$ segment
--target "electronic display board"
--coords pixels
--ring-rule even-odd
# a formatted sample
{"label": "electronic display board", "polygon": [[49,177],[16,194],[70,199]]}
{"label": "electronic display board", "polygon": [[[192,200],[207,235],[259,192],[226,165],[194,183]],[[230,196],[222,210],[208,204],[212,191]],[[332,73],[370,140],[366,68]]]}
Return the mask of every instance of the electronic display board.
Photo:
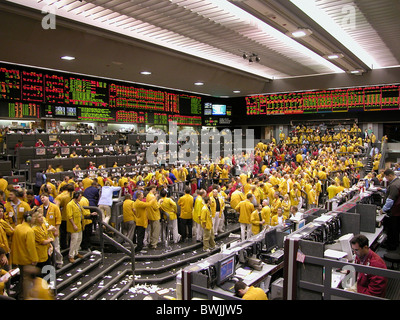
{"label": "electronic display board", "polygon": [[20,71],[18,70],[5,67],[0,67],[0,99],[9,100],[21,100],[21,80]]}
{"label": "electronic display board", "polygon": [[298,114],[336,112],[371,111],[400,110],[400,85],[382,85],[380,86],[375,86],[354,88],[327,90],[298,92],[261,95],[245,97],[247,115],[271,115]]}
{"label": "electronic display board", "polygon": [[148,113],[139,111],[139,112],[134,111],[130,111],[118,110],[120,111],[116,111],[116,121],[119,122],[130,123],[147,124],[148,122]]}
{"label": "electronic display board", "polygon": [[40,106],[38,103],[28,102],[11,102],[0,101],[0,115],[1,117],[21,119],[36,119],[40,118]]}
{"label": "electronic display board", "polygon": [[81,107],[77,107],[77,120],[90,121],[104,122],[111,121],[116,121],[116,111],[112,109],[105,108]]}
{"label": "electronic display board", "polygon": [[107,84],[105,81],[84,79],[80,78],[70,77],[67,82],[66,87],[65,103],[67,104],[88,106],[103,107],[108,107],[108,95]]}
{"label": "electronic display board", "polygon": [[[108,121],[151,124],[156,123],[168,124],[171,115],[181,115],[190,117],[174,117],[183,125],[190,123],[196,123],[196,119],[189,116],[202,115],[201,97],[186,94],[174,93],[158,89],[144,88],[122,82],[85,76],[71,75],[62,72],[22,66],[17,66],[5,63],[0,63],[0,102],[19,102],[15,110],[11,115],[17,117],[21,115],[32,117],[26,110],[30,103],[37,103],[34,117],[55,118],[67,118],[79,120]],[[9,111],[7,107],[2,113],[2,117],[9,117]],[[183,112],[179,111],[181,105]],[[22,108],[25,112],[20,112]],[[100,107],[105,109],[100,111]]]}
{"label": "electronic display board", "polygon": [[179,110],[181,115],[201,115],[202,111],[201,103],[201,99],[198,97],[186,95],[179,95]]}

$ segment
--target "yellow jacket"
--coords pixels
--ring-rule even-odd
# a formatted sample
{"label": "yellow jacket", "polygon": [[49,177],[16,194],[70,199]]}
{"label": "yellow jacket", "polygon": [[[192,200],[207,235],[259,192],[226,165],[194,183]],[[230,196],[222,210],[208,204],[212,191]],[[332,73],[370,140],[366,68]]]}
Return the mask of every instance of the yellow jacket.
{"label": "yellow jacket", "polygon": [[[210,208],[212,215],[212,217],[215,217],[217,205],[215,198],[212,196],[210,196]],[[224,199],[219,195],[218,194],[217,198],[220,204],[220,208],[219,217],[221,217],[223,212],[224,212],[225,204]]]}
{"label": "yellow jacket", "polygon": [[161,199],[163,200],[160,206],[160,210],[161,209],[167,213],[169,214],[169,218],[170,220],[174,220],[177,219],[177,207],[176,203],[172,199],[168,197],[165,197]]}
{"label": "yellow jacket", "polygon": [[6,220],[13,228],[17,225],[22,223],[23,221],[23,216],[25,212],[27,212],[31,211],[31,209],[28,203],[24,201],[20,200],[19,204],[16,207],[16,212],[14,212],[14,210],[13,206],[11,202],[7,201],[4,206],[5,207],[4,220]]}
{"label": "yellow jacket", "polygon": [[[266,221],[263,225],[259,223],[263,220],[265,220],[262,214],[262,210],[259,214],[258,210],[254,210],[251,214],[250,219],[250,221],[252,225],[251,229],[253,235],[260,233],[262,230],[264,225],[266,225]],[[261,220],[260,218],[261,215]]]}
{"label": "yellow jacket", "polygon": [[[153,201],[151,206],[147,207],[146,211],[148,220],[154,221],[159,220],[160,220],[161,216],[160,215],[160,206],[158,202],[157,201]],[[149,192],[146,197],[146,202],[150,202],[154,199],[156,199],[155,195],[153,193]]]}
{"label": "yellow jacket", "polygon": [[123,203],[123,222],[134,221],[136,221],[135,210],[134,201],[130,199],[126,199]]}
{"label": "yellow jacket", "polygon": [[[275,226],[279,224],[278,216],[277,214],[273,216],[272,215],[271,222],[271,226]],[[286,220],[286,219],[285,215],[282,215],[283,222],[287,221]]]}
{"label": "yellow jacket", "polygon": [[277,214],[277,211],[280,206],[281,208],[281,202],[280,198],[274,198],[272,201],[270,208],[271,206],[271,213],[273,216]]}
{"label": "yellow jacket", "polygon": [[[59,208],[56,204],[50,202],[46,214],[45,218],[48,223],[53,226],[56,226],[61,224],[61,212]],[[43,203],[40,207],[44,210],[44,206]]]}
{"label": "yellow jacket", "polygon": [[199,195],[198,195],[194,203],[193,216],[193,221],[194,221],[199,224],[201,223],[201,211],[204,204],[203,198]]}
{"label": "yellow jacket", "polygon": [[65,221],[67,220],[67,216],[66,209],[67,205],[72,199],[72,198],[71,194],[67,191],[64,191],[58,195],[55,199],[56,202],[59,203],[59,207],[61,211],[62,220]]}
{"label": "yellow jacket", "polygon": [[254,210],[254,206],[250,201],[246,199],[247,200],[242,201],[236,206],[235,210],[239,212],[239,223],[250,224],[250,218],[251,214]]}
{"label": "yellow jacket", "polygon": [[242,299],[247,300],[268,300],[267,296],[264,291],[260,288],[257,288],[253,286],[250,286],[248,290],[243,296]]}
{"label": "yellow jacket", "polygon": [[180,197],[178,201],[178,205],[180,206],[181,210],[180,218],[185,219],[192,219],[193,215],[194,199],[192,198],[194,197],[189,194],[185,194],[184,196]]}
{"label": "yellow jacket", "polygon": [[11,238],[14,233],[14,230],[8,222],[3,219],[0,219],[0,248],[3,248],[7,254],[8,253],[10,252],[11,242]]}
{"label": "yellow jacket", "polygon": [[91,186],[93,182],[93,180],[87,177],[88,178],[84,178],[82,181],[83,187],[85,189]]}
{"label": "yellow jacket", "polygon": [[35,244],[35,235],[34,231],[28,222],[24,222],[16,226],[13,237],[11,249],[11,263],[17,265],[29,265],[38,262],[39,260]]}
{"label": "yellow jacket", "polygon": [[230,204],[233,209],[236,208],[236,207],[241,201],[245,200],[245,197],[243,193],[239,190],[235,190],[231,195],[231,197]]}
{"label": "yellow jacket", "polygon": [[136,226],[140,226],[146,228],[147,228],[148,224],[148,220],[146,211],[149,206],[152,206],[156,200],[155,198],[150,202],[145,202],[141,200],[137,199],[134,203],[134,205],[136,213]]}
{"label": "yellow jacket", "polygon": [[[202,227],[207,230],[211,230],[213,228],[212,215],[211,211],[208,207],[208,206],[204,204],[201,210],[201,217]],[[204,225],[205,223],[205,227]]]}
{"label": "yellow jacket", "polygon": [[51,237],[51,236],[45,224],[44,223],[41,225],[36,225],[31,228],[34,230],[35,236],[35,245],[38,257],[38,262],[44,262],[48,260],[48,250],[50,246],[50,244],[43,244],[43,240],[44,241]]}
{"label": "yellow jacket", "polygon": [[[75,233],[80,232],[83,230],[82,221],[83,223],[83,217],[84,213],[81,206],[77,206],[79,205],[73,200],[72,200],[67,204],[66,208],[67,228],[67,232],[71,233]],[[77,227],[77,230],[75,231],[71,222],[70,221],[71,218]]]}

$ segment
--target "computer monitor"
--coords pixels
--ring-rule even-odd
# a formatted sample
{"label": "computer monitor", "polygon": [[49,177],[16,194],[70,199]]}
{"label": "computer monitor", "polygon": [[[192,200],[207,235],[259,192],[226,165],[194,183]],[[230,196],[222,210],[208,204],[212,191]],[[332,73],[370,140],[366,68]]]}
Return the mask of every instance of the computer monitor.
{"label": "computer monitor", "polygon": [[218,262],[218,266],[217,273],[218,271],[217,285],[219,285],[223,283],[233,276],[235,272],[235,256],[231,256]]}
{"label": "computer monitor", "polygon": [[300,229],[305,226],[306,223],[304,222],[306,222],[305,219],[301,219],[298,223],[297,229]]}
{"label": "computer monitor", "polygon": [[266,251],[269,252],[278,247],[277,240],[277,231],[274,227],[274,229],[268,230],[265,234],[265,239]]}
{"label": "computer monitor", "polygon": [[344,235],[343,236],[339,238],[339,240],[341,247],[341,251],[347,253],[346,259],[347,259],[350,261],[354,260],[353,259],[353,253],[350,242],[354,235],[351,233]]}

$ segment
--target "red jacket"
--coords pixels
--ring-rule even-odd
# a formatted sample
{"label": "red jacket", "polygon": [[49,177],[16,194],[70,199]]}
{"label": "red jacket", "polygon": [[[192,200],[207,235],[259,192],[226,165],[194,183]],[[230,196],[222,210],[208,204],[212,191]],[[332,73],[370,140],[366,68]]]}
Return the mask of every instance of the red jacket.
{"label": "red jacket", "polygon": [[[384,298],[386,293],[387,282],[387,278],[371,274],[357,273],[357,292],[360,293]],[[378,268],[387,269],[386,265],[382,258],[377,254],[370,249],[368,254],[366,258],[362,264],[358,257],[355,258],[355,263]]]}

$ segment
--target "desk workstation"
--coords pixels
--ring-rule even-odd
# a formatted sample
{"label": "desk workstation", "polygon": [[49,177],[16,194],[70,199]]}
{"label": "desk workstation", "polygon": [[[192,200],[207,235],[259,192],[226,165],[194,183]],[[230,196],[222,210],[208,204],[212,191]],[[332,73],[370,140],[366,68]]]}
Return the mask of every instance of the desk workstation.
{"label": "desk workstation", "polygon": [[234,287],[236,281],[241,280],[249,286],[256,286],[262,288],[268,294],[270,285],[273,279],[281,277],[283,266],[283,245],[284,237],[292,231],[293,224],[291,225],[271,227],[244,241],[233,243],[227,248],[222,248],[220,252],[186,268],[182,272],[180,282],[180,288],[183,300],[200,299],[223,299],[227,300],[236,299],[241,299],[235,296]]}
{"label": "desk workstation", "polygon": [[[294,300],[367,299],[376,298],[374,297],[344,291],[341,283],[348,272],[347,268],[352,267],[359,272],[367,272],[362,270],[358,271],[360,265],[354,264],[352,248],[350,242],[354,235],[361,234],[367,237],[370,247],[374,250],[379,247],[385,237],[382,224],[383,215],[380,214],[377,206],[371,203],[369,198],[373,196],[374,192],[365,192],[355,195],[348,201],[337,207],[334,211],[322,212],[319,217],[314,213],[313,219],[303,228],[290,234],[285,241],[284,300]],[[398,279],[400,273],[371,267],[370,273]]]}
{"label": "desk workstation", "polygon": [[[345,292],[341,287],[341,283],[346,274],[342,269],[344,265],[353,265],[353,256],[350,241],[355,234],[362,234],[367,237],[371,248],[379,247],[384,237],[383,227],[381,222],[383,218],[376,205],[370,203],[368,197],[372,197],[373,192],[361,194],[353,192],[351,198],[333,211],[329,211],[324,208],[313,208],[302,213],[301,220],[292,221],[284,227],[271,227],[245,241],[239,241],[227,248],[222,248],[220,252],[186,268],[182,272],[179,284],[183,300],[200,299],[241,299],[235,296],[234,285],[236,281],[241,280],[249,286],[257,286],[263,289],[267,294],[269,299],[298,300],[308,300],[335,299],[334,295],[341,295],[336,290],[333,294],[330,290],[336,289]],[[400,278],[399,272],[384,270],[391,276]],[[276,291],[278,284],[281,290],[277,296]],[[276,244],[271,251],[271,242]]]}

